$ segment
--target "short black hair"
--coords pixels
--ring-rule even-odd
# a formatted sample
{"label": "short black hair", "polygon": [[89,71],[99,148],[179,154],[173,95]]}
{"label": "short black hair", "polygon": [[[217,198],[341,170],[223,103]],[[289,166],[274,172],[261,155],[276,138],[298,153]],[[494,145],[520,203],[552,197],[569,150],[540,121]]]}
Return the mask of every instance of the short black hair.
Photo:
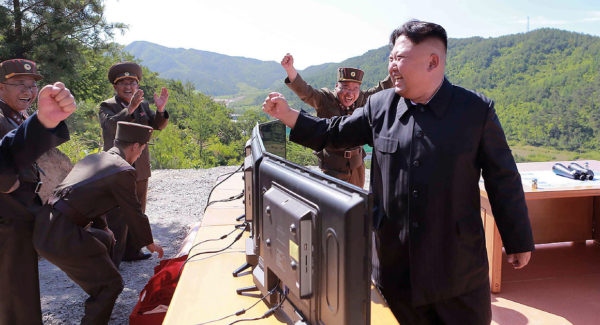
{"label": "short black hair", "polygon": [[434,23],[421,21],[420,20],[412,19],[403,24],[402,26],[394,30],[390,36],[390,48],[393,48],[397,38],[403,35],[407,37],[413,44],[418,44],[427,39],[432,38],[438,39],[442,41],[447,50],[447,34],[444,28],[440,25]]}
{"label": "short black hair", "polygon": [[[121,149],[126,149],[131,146],[137,142],[128,142],[116,139],[115,139],[112,145]],[[144,144],[145,143],[138,143],[140,146]]]}

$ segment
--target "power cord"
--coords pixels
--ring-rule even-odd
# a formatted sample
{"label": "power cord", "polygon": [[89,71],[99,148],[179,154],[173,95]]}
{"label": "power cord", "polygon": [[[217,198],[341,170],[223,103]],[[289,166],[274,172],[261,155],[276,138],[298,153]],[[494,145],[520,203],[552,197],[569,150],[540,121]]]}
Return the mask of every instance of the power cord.
{"label": "power cord", "polygon": [[217,253],[224,251],[229,248],[242,237],[246,229],[247,225],[246,223],[246,226],[238,229],[242,229],[241,231],[231,243],[227,246],[219,250],[207,251],[196,253],[188,257],[181,266],[178,273],[177,280],[181,275],[182,271],[184,267],[187,263],[189,261],[193,258],[200,255],[204,254]]}
{"label": "power cord", "polygon": [[204,211],[206,211],[206,208],[211,205],[215,203],[222,202],[227,202],[236,200],[243,197],[244,196],[244,192],[242,190],[242,192],[238,194],[225,199],[211,201],[207,203],[207,204]]}
{"label": "power cord", "polygon": [[[261,316],[259,317],[253,318],[239,319],[232,322],[227,325],[232,325],[240,322],[249,321],[255,321],[259,320],[264,319],[274,314],[276,310],[280,308],[287,297],[288,291],[286,290],[283,294],[283,296],[279,303],[271,308]],[[277,287],[276,285],[275,290]]]}
{"label": "power cord", "polygon": [[268,293],[264,295],[258,300],[248,307],[226,316],[213,320],[197,324],[195,325],[203,325],[219,321],[226,319],[230,317],[243,315],[246,312],[271,295],[276,291],[279,285],[279,281],[272,289],[268,291]]}
{"label": "power cord", "polygon": [[243,224],[235,225],[233,230],[230,232],[226,234],[221,236],[218,238],[214,238],[201,241],[191,246],[188,252],[190,252],[196,247],[204,243],[214,241],[222,240],[226,238],[237,230],[237,229],[244,228],[246,227],[246,223],[241,223]]}
{"label": "power cord", "polygon": [[207,198],[207,202],[205,206],[204,211],[205,212],[209,205],[210,205],[217,202],[225,202],[234,200],[239,198],[243,196],[243,193],[229,198],[224,200],[213,201],[209,201],[213,191],[218,186],[224,182],[236,173],[240,171],[243,168],[244,164],[242,161],[242,164],[236,170],[232,172],[219,175],[219,177],[221,176],[228,175],[228,176],[213,186]]}

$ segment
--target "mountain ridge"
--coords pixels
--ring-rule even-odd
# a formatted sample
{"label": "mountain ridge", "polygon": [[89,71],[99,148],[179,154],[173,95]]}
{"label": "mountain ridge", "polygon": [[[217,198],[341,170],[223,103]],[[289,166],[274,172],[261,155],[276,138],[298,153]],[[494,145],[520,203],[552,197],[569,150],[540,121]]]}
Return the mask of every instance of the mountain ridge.
{"label": "mountain ridge", "polygon": [[[545,146],[574,151],[579,150],[600,149],[600,51],[600,37],[555,29],[543,28],[528,32],[489,38],[475,37],[448,40],[446,76],[452,83],[481,93],[495,101],[495,108],[509,141],[536,146]],[[209,88],[196,87],[200,91],[214,96],[231,91],[230,96],[241,96],[235,90],[244,89],[244,100],[232,103],[231,107],[235,109],[255,108],[260,105],[269,91],[278,91],[284,94],[292,107],[313,111],[288,89],[283,83],[286,74],[279,63],[271,61],[262,66],[248,58],[225,60],[227,56],[217,54],[215,61],[237,71],[232,76],[227,70],[221,74],[214,74],[215,68],[193,68],[187,65],[176,76],[184,72],[213,79],[204,82],[210,86],[221,85],[218,92],[211,93]],[[388,46],[383,46],[337,63],[324,63],[298,71],[312,87],[335,87],[337,66],[359,67],[365,71],[362,90],[374,85],[387,76]],[[158,68],[153,66],[154,62],[132,52],[151,69],[166,77]],[[175,58],[160,58],[167,62]],[[182,63],[170,62],[174,66]]]}

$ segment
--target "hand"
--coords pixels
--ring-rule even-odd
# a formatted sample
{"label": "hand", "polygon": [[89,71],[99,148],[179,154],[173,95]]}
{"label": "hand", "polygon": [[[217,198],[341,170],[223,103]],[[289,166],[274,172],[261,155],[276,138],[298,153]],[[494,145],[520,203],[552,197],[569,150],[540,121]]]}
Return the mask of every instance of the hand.
{"label": "hand", "polygon": [[163,249],[160,245],[153,243],[146,246],[146,248],[152,253],[157,252],[159,258],[162,258],[164,253]]}
{"label": "hand", "polygon": [[162,87],[160,97],[159,96],[158,98],[156,93],[154,93],[154,101],[158,111],[163,112],[169,96],[168,91],[165,87]]}
{"label": "hand", "polygon": [[293,57],[291,54],[287,53],[283,58],[281,62],[282,67],[285,69],[289,79],[291,83],[292,82],[296,79],[297,75],[297,71],[293,65],[294,61]]}
{"label": "hand", "polygon": [[271,92],[266,98],[262,106],[262,110],[269,115],[275,118],[279,119],[288,112],[290,108],[285,98],[282,94],[275,92]]}
{"label": "hand", "polygon": [[507,259],[508,263],[512,264],[515,269],[520,269],[526,266],[528,263],[531,257],[531,251],[527,252],[519,253],[512,254],[509,254]]}
{"label": "hand", "polygon": [[144,94],[143,90],[139,89],[137,89],[132,98],[128,106],[129,115],[130,114],[131,114],[139,107],[140,103],[144,100],[143,96]]}
{"label": "hand", "polygon": [[112,239],[112,242],[114,246],[116,243],[116,239],[113,232],[107,227],[106,228],[105,226],[104,231],[106,231]]}
{"label": "hand", "polygon": [[275,92],[271,92],[267,97],[263,103],[262,110],[269,115],[282,121],[287,127],[293,128],[297,120],[299,113],[297,110],[290,108],[286,100],[282,94]]}
{"label": "hand", "polygon": [[47,85],[42,88],[38,96],[38,119],[43,126],[50,129],[55,127],[69,116],[76,110],[76,106],[74,97],[62,82],[57,82],[51,85]]}

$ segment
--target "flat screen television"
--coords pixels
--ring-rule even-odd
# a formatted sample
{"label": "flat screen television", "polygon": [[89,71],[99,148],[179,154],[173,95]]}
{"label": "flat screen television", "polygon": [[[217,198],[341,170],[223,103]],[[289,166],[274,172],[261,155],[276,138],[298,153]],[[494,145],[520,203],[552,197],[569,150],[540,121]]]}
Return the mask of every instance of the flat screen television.
{"label": "flat screen television", "polygon": [[251,194],[246,193],[246,214],[251,213],[251,240],[246,243],[253,247],[246,249],[257,256],[252,275],[257,288],[265,295],[276,286],[280,287],[277,292],[266,299],[267,304],[274,306],[278,301],[284,301],[276,316],[289,324],[336,325],[370,324],[371,228],[372,196],[362,189],[305,167],[297,165],[285,159],[285,126],[277,121],[255,127],[246,149],[245,174],[246,190],[251,189]]}

